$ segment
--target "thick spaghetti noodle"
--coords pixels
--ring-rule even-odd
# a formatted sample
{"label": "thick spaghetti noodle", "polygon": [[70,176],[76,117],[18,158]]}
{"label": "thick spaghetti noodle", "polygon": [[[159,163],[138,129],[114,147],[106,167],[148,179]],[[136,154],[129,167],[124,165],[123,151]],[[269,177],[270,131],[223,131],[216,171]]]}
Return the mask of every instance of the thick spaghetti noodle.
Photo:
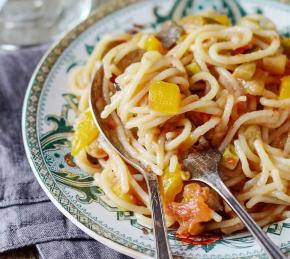
{"label": "thick spaghetti noodle", "polygon": [[[104,37],[96,46],[86,65],[78,67],[70,74],[70,90],[79,97],[72,147],[76,163],[86,172],[95,176],[97,182],[105,192],[107,201],[117,207],[135,212],[137,218],[145,223],[150,224],[149,199],[143,177],[115,154],[96,131],[88,109],[88,98],[93,75],[101,65],[104,69],[104,76],[108,83],[108,92],[111,103],[105,107],[101,115],[105,119],[114,111],[117,113],[127,130],[127,134],[118,136],[131,154],[139,158],[141,162],[159,176],[160,184],[168,225],[179,224],[178,233],[195,235],[207,230],[220,230],[226,234],[242,229],[243,225],[227,205],[223,203],[215,193],[207,187],[187,182],[188,174],[182,170],[178,160],[181,153],[194,146],[211,144],[224,153],[220,168],[223,179],[238,199],[242,203],[261,226],[289,216],[290,194],[290,119],[290,65],[288,57],[284,53],[285,48],[290,48],[289,39],[283,39],[287,44],[282,46],[281,39],[271,21],[261,16],[244,17],[237,26],[231,26],[228,17],[211,12],[207,12],[196,16],[185,17],[180,22],[166,24],[160,33],[139,33]],[[110,118],[109,122],[114,128],[114,121]]]}

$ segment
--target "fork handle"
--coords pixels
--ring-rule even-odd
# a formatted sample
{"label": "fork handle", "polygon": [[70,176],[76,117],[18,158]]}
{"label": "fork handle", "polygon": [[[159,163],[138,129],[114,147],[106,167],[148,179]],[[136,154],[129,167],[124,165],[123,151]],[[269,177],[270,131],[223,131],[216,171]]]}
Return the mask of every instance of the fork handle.
{"label": "fork handle", "polygon": [[206,183],[218,192],[222,197],[239,217],[244,224],[252,234],[259,242],[260,244],[265,250],[270,257],[276,259],[280,259],[286,258],[276,245],[269,238],[252,218],[248,213],[240,204],[237,200],[229,190],[218,175],[216,176],[220,179],[216,179],[215,183],[207,181],[203,181]]}
{"label": "fork handle", "polygon": [[157,177],[155,174],[151,173],[148,180],[148,185],[150,197],[153,220],[153,229],[155,237],[156,251],[157,256],[155,256],[159,259],[172,259],[172,255],[170,249],[167,233],[167,226],[166,228],[164,217],[160,195],[159,187]]}

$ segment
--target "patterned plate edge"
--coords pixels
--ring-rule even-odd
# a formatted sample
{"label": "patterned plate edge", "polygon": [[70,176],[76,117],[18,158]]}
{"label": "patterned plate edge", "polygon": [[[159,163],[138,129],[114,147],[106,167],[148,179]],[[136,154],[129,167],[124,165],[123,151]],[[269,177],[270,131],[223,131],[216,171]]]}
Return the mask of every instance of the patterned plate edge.
{"label": "patterned plate edge", "polygon": [[[40,61],[33,73],[27,88],[23,104],[22,115],[22,134],[26,155],[33,172],[43,190],[56,207],[74,224],[94,239],[119,252],[135,258],[152,258],[152,251],[146,251],[150,256],[144,254],[145,251],[139,252],[134,249],[122,244],[105,237],[100,232],[99,234],[91,229],[86,222],[81,223],[76,217],[75,215],[62,205],[60,201],[50,190],[47,184],[43,179],[41,173],[45,173],[43,168],[40,168],[39,163],[41,163],[42,152],[40,148],[40,143],[36,126],[36,118],[38,110],[38,103],[43,85],[51,69],[57,61],[59,57],[71,43],[74,40],[83,32],[99,20],[117,10],[125,7],[130,4],[141,2],[138,0],[123,0],[119,1],[110,1],[98,8],[92,15],[77,26],[49,48]],[[28,121],[28,113],[34,113],[34,120]],[[36,92],[37,94],[36,98],[31,98],[32,92]],[[64,194],[59,188],[55,186],[63,195],[65,199],[66,197]],[[34,139],[32,142],[30,134],[34,134]],[[33,111],[28,111],[28,107],[33,107]],[[33,131],[31,133],[27,132],[29,128]],[[79,210],[73,204],[71,205],[77,210]],[[32,102],[32,106],[27,105]],[[132,243],[131,246],[135,246]]]}
{"label": "patterned plate edge", "polygon": [[[46,172],[37,164],[41,162],[42,151],[40,147],[40,142],[38,137],[35,117],[37,116],[38,108],[31,112],[31,113],[35,114],[34,120],[28,121],[28,113],[29,101],[34,103],[34,108],[38,106],[39,99],[43,85],[51,69],[55,64],[60,56],[70,44],[74,40],[83,32],[99,20],[117,10],[125,7],[129,4],[140,2],[140,0],[123,0],[119,1],[110,1],[105,5],[100,7],[97,11],[67,34],[60,40],[53,45],[46,53],[37,66],[32,76],[27,89],[23,105],[22,116],[22,128],[23,140],[27,157],[30,165],[36,177],[42,188],[53,203],[65,216],[86,233],[93,238],[110,247],[120,252],[136,258],[150,258],[150,256],[145,256],[144,253],[150,254],[152,257],[152,251],[145,251],[139,252],[117,241],[116,236],[114,242],[110,238],[104,237],[104,231],[99,229],[102,233],[96,233],[89,227],[89,222],[80,222],[80,220],[76,218],[77,214],[74,214],[67,209],[55,195],[52,194],[48,187],[47,183],[42,178],[41,174]],[[33,141],[29,138],[28,125],[32,131],[31,133],[36,136],[37,141]],[[37,92],[37,96],[31,100],[31,94],[33,91]],[[37,153],[36,148],[34,148],[28,143],[36,145],[39,150],[38,154]],[[61,193],[67,199],[64,193],[55,185],[54,185]],[[274,4],[275,2],[271,0],[267,0],[268,3]],[[69,200],[68,202],[77,210],[78,210]],[[137,246],[139,245],[129,244],[129,246]],[[38,155],[38,157],[33,156]]]}

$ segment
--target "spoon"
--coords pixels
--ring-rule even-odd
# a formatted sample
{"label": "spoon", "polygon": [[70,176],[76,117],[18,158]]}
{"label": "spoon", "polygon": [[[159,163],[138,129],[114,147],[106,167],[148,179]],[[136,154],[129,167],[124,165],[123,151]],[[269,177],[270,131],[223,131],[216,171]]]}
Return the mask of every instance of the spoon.
{"label": "spoon", "polygon": [[[119,118],[115,112],[111,113],[111,117],[117,125],[113,128],[109,122],[108,124],[108,119],[103,119],[100,115],[106,105],[110,103],[109,90],[109,81],[104,78],[104,71],[102,66],[96,73],[91,87],[90,106],[95,123],[101,134],[114,151],[122,157],[125,161],[136,169],[142,174],[146,181],[148,189],[153,219],[153,231],[155,236],[156,254],[158,259],[171,259],[172,257],[168,240],[167,233],[161,201],[158,182],[157,175],[139,161],[137,157],[133,157],[132,155],[124,145],[120,139],[126,140],[128,134]],[[120,135],[124,137],[119,138]]]}
{"label": "spoon", "polygon": [[251,217],[248,213],[239,203],[230,191],[223,182],[218,173],[218,165],[221,158],[221,154],[216,150],[210,148],[207,150],[191,150],[184,158],[182,162],[183,167],[191,174],[190,181],[199,181],[204,183],[208,185],[216,191],[228,204],[238,216],[240,219],[265,250],[270,257],[275,259],[286,258],[276,245],[275,245],[263,231],[260,227]]}

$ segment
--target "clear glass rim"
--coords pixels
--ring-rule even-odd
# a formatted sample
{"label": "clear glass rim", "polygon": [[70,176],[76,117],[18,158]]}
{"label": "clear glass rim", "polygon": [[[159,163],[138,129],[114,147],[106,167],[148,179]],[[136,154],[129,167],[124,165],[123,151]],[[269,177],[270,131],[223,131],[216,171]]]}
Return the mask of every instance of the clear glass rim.
{"label": "clear glass rim", "polygon": [[0,38],[0,51],[13,51],[21,49],[26,49],[38,46],[42,46],[56,41],[61,38],[70,31],[77,26],[86,19],[87,19],[92,12],[96,6],[93,2],[95,1],[91,0],[88,0],[87,3],[88,4],[85,9],[81,16],[77,22],[78,23],[73,23],[66,28],[65,30],[61,31],[60,31],[54,35],[52,35],[50,39],[45,38],[47,39],[40,40],[36,42],[26,44],[21,42],[17,43],[11,42],[12,43],[2,42]]}

